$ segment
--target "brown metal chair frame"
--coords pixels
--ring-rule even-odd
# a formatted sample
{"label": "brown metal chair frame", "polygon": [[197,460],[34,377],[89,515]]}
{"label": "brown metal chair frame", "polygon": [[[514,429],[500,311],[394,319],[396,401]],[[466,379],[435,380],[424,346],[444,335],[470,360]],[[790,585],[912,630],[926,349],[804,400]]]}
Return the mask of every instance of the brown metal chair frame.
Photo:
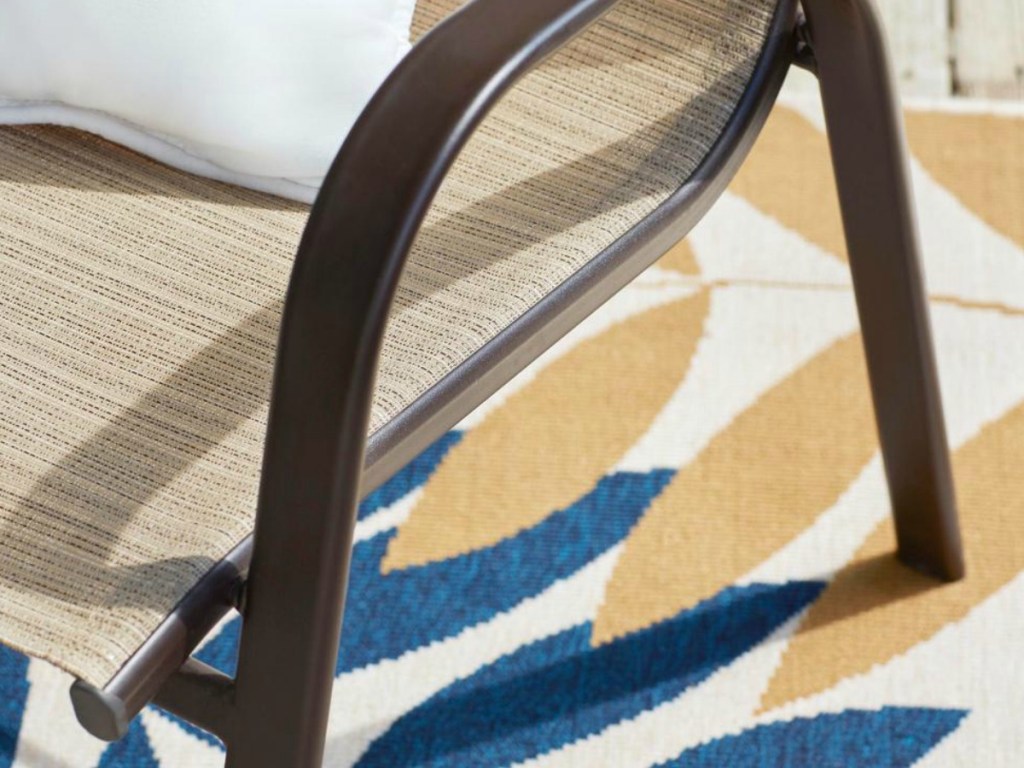
{"label": "brown metal chair frame", "polygon": [[[941,579],[956,580],[965,573],[910,192],[902,125],[880,21],[872,0],[803,0],[804,19],[793,0],[780,0],[766,46],[744,96],[721,137],[693,176],[664,204],[367,441],[366,434],[381,342],[390,306],[411,245],[438,188],[462,147],[495,102],[522,76],[615,5],[615,0],[474,0],[427,35],[396,69],[369,104],[336,158],[309,217],[294,266],[282,322],[254,533],[204,578],[103,690],[78,682],[71,689],[77,716],[88,730],[101,738],[118,739],[144,705],[151,701],[218,735],[226,743],[228,767],[310,768],[322,758],[358,502],[683,237],[725,189],[764,123],[791,63],[810,68],[819,77],[898,543],[903,562]],[[202,638],[232,608],[244,616],[238,670],[234,680],[190,656]]]}

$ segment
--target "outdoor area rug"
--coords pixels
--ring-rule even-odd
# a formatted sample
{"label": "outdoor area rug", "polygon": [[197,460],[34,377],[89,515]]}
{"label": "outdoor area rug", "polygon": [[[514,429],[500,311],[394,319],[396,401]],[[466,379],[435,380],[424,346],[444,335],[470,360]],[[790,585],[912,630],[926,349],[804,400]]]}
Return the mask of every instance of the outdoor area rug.
{"label": "outdoor area rug", "polygon": [[[821,113],[815,100],[791,97],[775,110],[755,150],[728,192],[687,240],[363,503],[360,514],[326,758],[327,766],[736,767],[1018,766],[1024,764],[1024,150],[1024,110],[969,102],[910,106],[907,121],[932,313],[969,568],[967,580],[942,586],[899,566],[892,555],[894,541]],[[68,697],[68,676],[0,647],[0,767],[128,768],[220,766],[224,755],[216,740],[154,708],[146,709],[123,741],[109,746],[90,737],[75,723]],[[202,646],[198,658],[231,672],[239,626],[230,619]]]}

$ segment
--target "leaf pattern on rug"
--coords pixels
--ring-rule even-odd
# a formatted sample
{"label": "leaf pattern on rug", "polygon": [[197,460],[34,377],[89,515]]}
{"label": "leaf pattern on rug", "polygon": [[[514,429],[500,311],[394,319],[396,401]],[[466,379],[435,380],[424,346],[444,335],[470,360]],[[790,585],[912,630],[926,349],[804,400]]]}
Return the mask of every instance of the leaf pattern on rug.
{"label": "leaf pattern on rug", "polygon": [[833,344],[761,397],[712,440],[692,463],[682,468],[632,532],[607,589],[605,603],[595,623],[594,642],[598,644],[659,621],[705,599],[734,582],[804,530],[841,495],[878,449],[860,337],[856,334]]}
{"label": "leaf pattern on rug", "polygon": [[730,185],[729,191],[741,197],[843,262],[847,257],[839,204],[826,136],[805,118],[786,106],[777,106],[771,113],[751,152]]}
{"label": "leaf pattern on rug", "polygon": [[886,707],[878,711],[851,710],[759,726],[735,736],[728,736],[686,751],[676,759],[663,764],[660,768],[805,768],[812,765],[816,768],[908,768],[956,729],[967,713],[961,710]]}
{"label": "leaf pattern on rug", "polygon": [[131,723],[127,735],[119,741],[111,743],[102,756],[98,768],[157,768],[161,765],[154,752],[141,718],[136,717]]}
{"label": "leaf pattern on rug", "polygon": [[884,521],[867,540],[852,562],[839,572],[819,601],[811,608],[788,647],[761,703],[766,710],[830,688],[841,680],[866,672],[928,639],[946,625],[962,619],[968,612],[1024,570],[1024,538],[1014,534],[1024,516],[1024,486],[1020,482],[1020,469],[1024,460],[1024,403],[984,429],[953,455],[968,574],[963,581],[946,585],[907,569],[894,558],[895,536],[891,520]]}
{"label": "leaf pattern on rug", "polygon": [[452,635],[507,610],[582,568],[621,541],[671,478],[672,472],[664,470],[647,473],[617,473],[604,478],[579,500],[511,539],[443,561],[381,574],[380,564],[395,532],[384,533],[358,545],[354,548],[338,669],[338,673],[369,665]]}
{"label": "leaf pattern on rug", "polygon": [[686,276],[698,276],[701,270],[693,249],[688,240],[682,240],[659,259],[656,265],[660,268]]}
{"label": "leaf pattern on rug", "polygon": [[[454,448],[423,488],[423,496],[391,542],[382,567],[388,571],[435,562],[492,545],[536,525],[555,510],[563,509],[591,489],[595,480],[609,471],[651,424],[683,379],[702,333],[710,302],[707,290],[634,315],[596,337],[584,341],[539,372],[536,378],[502,404]],[[480,499],[488,499],[488,510],[481,514]],[[583,389],[575,385],[583,378],[591,384]]]}
{"label": "leaf pattern on rug", "polygon": [[905,116],[908,138],[914,156],[930,174],[979,218],[1024,248],[1024,209],[1020,203],[1024,198],[1024,117],[1013,119],[982,114],[958,114],[910,111]]}
{"label": "leaf pattern on rug", "polygon": [[359,506],[358,515],[360,520],[365,519],[381,509],[390,506],[421,486],[428,480],[451,449],[461,441],[463,433],[456,430],[451,430],[441,437],[392,477],[366,496]]}
{"label": "leaf pattern on rug", "polygon": [[361,768],[448,767],[475,765],[507,765],[544,753],[597,732],[611,724],[636,715],[682,693],[757,644],[816,597],[824,585],[819,582],[794,582],[786,584],[731,588],[688,612],[594,650],[589,641],[592,629],[587,623],[532,644],[451,686],[401,718],[357,763]]}

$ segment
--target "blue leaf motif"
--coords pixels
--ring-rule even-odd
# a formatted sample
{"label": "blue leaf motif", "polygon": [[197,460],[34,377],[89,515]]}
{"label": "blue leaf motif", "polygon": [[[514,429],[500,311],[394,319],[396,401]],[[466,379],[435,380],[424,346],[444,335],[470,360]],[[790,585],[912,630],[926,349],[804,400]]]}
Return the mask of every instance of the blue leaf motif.
{"label": "blue leaf motif", "polygon": [[760,726],[735,736],[729,736],[686,751],[677,758],[664,764],[661,768],[718,768],[723,765],[732,768],[833,768],[907,768],[933,749],[939,742],[957,728],[967,712],[962,710],[919,708],[886,707],[877,711],[852,710]]}
{"label": "blue leaf motif", "polygon": [[233,677],[236,672],[238,650],[242,623],[240,619],[236,618],[223,626],[217,636],[201,648],[195,655],[197,659]]}
{"label": "blue leaf motif", "polygon": [[137,716],[130,725],[127,735],[119,741],[111,743],[103,753],[98,768],[157,768],[159,764],[141,720]]}
{"label": "blue leaf motif", "polygon": [[492,546],[451,559],[382,574],[379,567],[394,532],[383,533],[354,547],[338,670],[338,674],[393,658],[496,616],[577,571],[621,541],[674,474],[672,470],[657,470],[647,473],[620,472],[601,479],[594,490],[569,507],[554,514],[535,527]]}
{"label": "blue leaf motif", "polygon": [[812,602],[824,588],[823,582],[795,582],[730,589],[678,616],[595,649],[590,643],[592,625],[587,623],[525,647],[463,681],[457,682],[398,720],[387,733],[375,742],[359,762],[360,768],[427,766],[505,765],[551,751],[674,698],[761,641],[777,627]]}
{"label": "blue leaf motif", "polygon": [[9,768],[13,763],[29,688],[27,673],[29,661],[26,656],[0,645],[0,768]]}

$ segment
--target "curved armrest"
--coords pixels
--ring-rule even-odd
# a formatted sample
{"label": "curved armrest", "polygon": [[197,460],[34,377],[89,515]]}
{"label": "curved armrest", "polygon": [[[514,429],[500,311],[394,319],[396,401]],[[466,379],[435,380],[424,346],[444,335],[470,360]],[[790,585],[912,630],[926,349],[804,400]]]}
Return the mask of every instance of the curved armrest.
{"label": "curved armrest", "polygon": [[[324,499],[335,490],[313,484],[311,476],[333,477],[339,462],[351,468],[352,476],[330,482],[356,486],[361,463],[352,460],[364,439],[379,350],[394,293],[413,240],[448,169],[486,112],[517,79],[615,4],[614,0],[476,0],[435,28],[418,43],[382,86],[350,133],[329,172],[309,218],[294,267],[283,316],[267,443],[260,508],[297,503],[288,487],[299,465],[307,479],[305,501]],[[335,444],[341,434],[350,435],[344,446]]]}
{"label": "curved armrest", "polygon": [[[257,723],[268,714],[247,710],[247,703],[274,700],[289,703],[273,716],[276,728],[300,732],[324,726],[328,705],[322,690],[311,691],[310,679],[329,679],[335,661],[367,429],[380,347],[399,278],[416,234],[449,167],[489,109],[516,80],[613,6],[617,0],[475,0],[424,37],[398,66],[366,108],[339,152],[312,210],[293,271],[282,321],[265,452],[238,674],[239,718]],[[270,673],[261,659],[289,658],[287,669]],[[286,757],[263,764],[291,764]]]}

